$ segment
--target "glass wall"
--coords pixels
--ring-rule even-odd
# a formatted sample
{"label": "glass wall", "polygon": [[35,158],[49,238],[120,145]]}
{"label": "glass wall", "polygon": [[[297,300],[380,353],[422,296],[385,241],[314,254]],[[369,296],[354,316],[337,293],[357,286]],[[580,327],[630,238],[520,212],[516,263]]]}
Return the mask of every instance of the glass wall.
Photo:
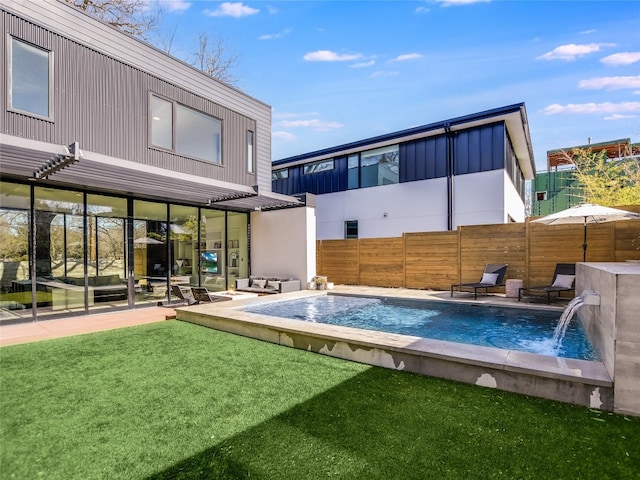
{"label": "glass wall", "polygon": [[[80,192],[68,190],[0,182],[0,323],[16,323],[37,318],[82,314],[102,309],[119,309],[177,301],[170,291],[173,286],[203,286],[212,291],[223,291],[234,287],[236,278],[248,277],[250,267],[248,214]],[[35,287],[31,282],[35,270]]]}
{"label": "glass wall", "polygon": [[126,230],[127,201],[123,198],[89,194],[87,198],[87,264],[89,296],[94,298],[89,307],[94,309],[105,308],[124,307],[128,306]]}
{"label": "glass wall", "polygon": [[169,279],[168,274],[170,273],[167,246],[167,204],[157,203],[139,200],[135,200],[133,216],[134,254],[135,300],[136,306],[146,304],[161,302],[168,299]]}
{"label": "glass wall", "polygon": [[29,259],[30,186],[0,182],[0,324],[16,322],[32,317],[32,302]]}
{"label": "glass wall", "polygon": [[40,293],[37,299],[38,316],[85,310],[85,300],[92,306],[93,300],[92,296],[85,297],[84,226],[84,201],[82,192],[36,187],[34,191],[35,243],[34,253],[35,257],[36,291]]}

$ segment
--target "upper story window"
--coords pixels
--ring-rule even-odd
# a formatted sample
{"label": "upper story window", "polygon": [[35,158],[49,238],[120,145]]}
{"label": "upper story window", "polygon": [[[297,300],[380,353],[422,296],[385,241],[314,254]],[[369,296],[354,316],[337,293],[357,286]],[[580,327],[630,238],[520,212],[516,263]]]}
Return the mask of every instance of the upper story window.
{"label": "upper story window", "polygon": [[254,172],[254,166],[255,162],[254,157],[254,132],[248,129],[247,134],[247,172],[252,173]]}
{"label": "upper story window", "polygon": [[284,179],[288,178],[288,168],[283,168],[285,169],[274,170],[272,173],[272,180]]}
{"label": "upper story window", "polygon": [[359,154],[353,154],[348,156],[348,189],[354,189],[359,188]]}
{"label": "upper story window", "polygon": [[49,119],[54,115],[52,115],[53,53],[11,37],[9,75],[9,109],[18,111]]}
{"label": "upper story window", "polygon": [[173,151],[179,154],[212,162],[218,164],[222,164],[221,151],[221,121],[209,115],[177,103],[151,95],[150,108],[151,113],[150,128],[151,145]]}
{"label": "upper story window", "polygon": [[399,145],[390,146],[366,151],[361,153],[360,172],[360,177],[361,187],[379,186],[381,185],[394,184],[399,182]]}
{"label": "upper story window", "polygon": [[303,172],[304,175],[323,172],[326,171],[333,170],[334,166],[334,162],[333,159],[325,160],[304,165]]}

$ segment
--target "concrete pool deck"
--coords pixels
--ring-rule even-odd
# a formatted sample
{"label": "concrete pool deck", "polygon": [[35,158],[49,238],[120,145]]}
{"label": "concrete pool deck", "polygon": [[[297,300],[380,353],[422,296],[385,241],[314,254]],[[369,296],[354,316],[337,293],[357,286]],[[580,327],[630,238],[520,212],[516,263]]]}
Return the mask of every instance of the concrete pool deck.
{"label": "concrete pool deck", "polygon": [[567,302],[560,302],[550,306],[538,303],[521,302],[503,295],[486,295],[474,300],[472,295],[462,293],[450,298],[450,292],[338,285],[332,291],[301,291],[230,302],[220,302],[176,308],[176,319],[277,344],[377,366],[401,370],[483,386],[606,410],[613,410],[613,382],[603,363],[539,355],[519,351],[477,346],[437,340],[280,318],[244,312],[241,308],[250,304],[297,299],[315,295],[340,294],[421,299],[551,310],[557,310],[559,318]]}

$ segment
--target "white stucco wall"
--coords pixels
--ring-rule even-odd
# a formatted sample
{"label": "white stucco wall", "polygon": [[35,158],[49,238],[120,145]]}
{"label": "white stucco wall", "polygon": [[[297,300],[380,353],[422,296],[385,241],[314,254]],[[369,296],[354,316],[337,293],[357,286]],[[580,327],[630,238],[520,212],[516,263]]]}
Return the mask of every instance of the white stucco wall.
{"label": "white stucco wall", "polygon": [[504,170],[499,170],[454,176],[453,189],[454,220],[453,225],[454,231],[458,226],[467,225],[500,224],[505,222],[504,205],[505,199]]}
{"label": "white stucco wall", "polygon": [[317,195],[317,234],[319,240],[344,238],[344,222],[348,220],[358,220],[359,238],[399,237],[405,232],[438,231],[447,229],[447,184],[446,178],[435,179],[376,187],[371,187],[321,195]]}
{"label": "white stucco wall", "polygon": [[300,207],[274,211],[256,212],[251,213],[251,274],[259,275],[291,276],[300,280],[303,289],[306,285],[315,275],[316,255],[316,224],[315,207]]}
{"label": "white stucco wall", "polygon": [[[344,222],[348,220],[358,220],[359,238],[374,238],[397,237],[407,232],[447,231],[447,209],[448,199],[446,178],[428,180],[352,190],[317,196],[317,234],[319,240],[344,238]],[[486,172],[455,176],[453,180],[453,230],[462,225],[499,224],[510,222],[509,217],[518,222],[525,221],[525,205],[504,169]]]}

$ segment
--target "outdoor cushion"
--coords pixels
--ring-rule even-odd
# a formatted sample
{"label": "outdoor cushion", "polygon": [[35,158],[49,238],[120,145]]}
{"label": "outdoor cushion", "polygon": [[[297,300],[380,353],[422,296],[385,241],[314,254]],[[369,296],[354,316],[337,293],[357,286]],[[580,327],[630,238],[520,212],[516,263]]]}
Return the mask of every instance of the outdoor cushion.
{"label": "outdoor cushion", "polygon": [[252,282],[252,286],[260,288],[265,288],[267,281],[268,280],[262,279],[256,279]]}
{"label": "outdoor cushion", "polygon": [[570,275],[558,274],[555,280],[552,285],[552,287],[562,288],[566,288],[568,289],[572,288],[575,277],[575,275]]}
{"label": "outdoor cushion", "polygon": [[488,284],[495,285],[498,277],[500,275],[497,273],[483,273],[482,279],[481,279],[480,283],[483,284]]}
{"label": "outdoor cushion", "polygon": [[272,288],[278,290],[280,290],[281,281],[277,280],[268,280],[267,284],[267,288]]}

